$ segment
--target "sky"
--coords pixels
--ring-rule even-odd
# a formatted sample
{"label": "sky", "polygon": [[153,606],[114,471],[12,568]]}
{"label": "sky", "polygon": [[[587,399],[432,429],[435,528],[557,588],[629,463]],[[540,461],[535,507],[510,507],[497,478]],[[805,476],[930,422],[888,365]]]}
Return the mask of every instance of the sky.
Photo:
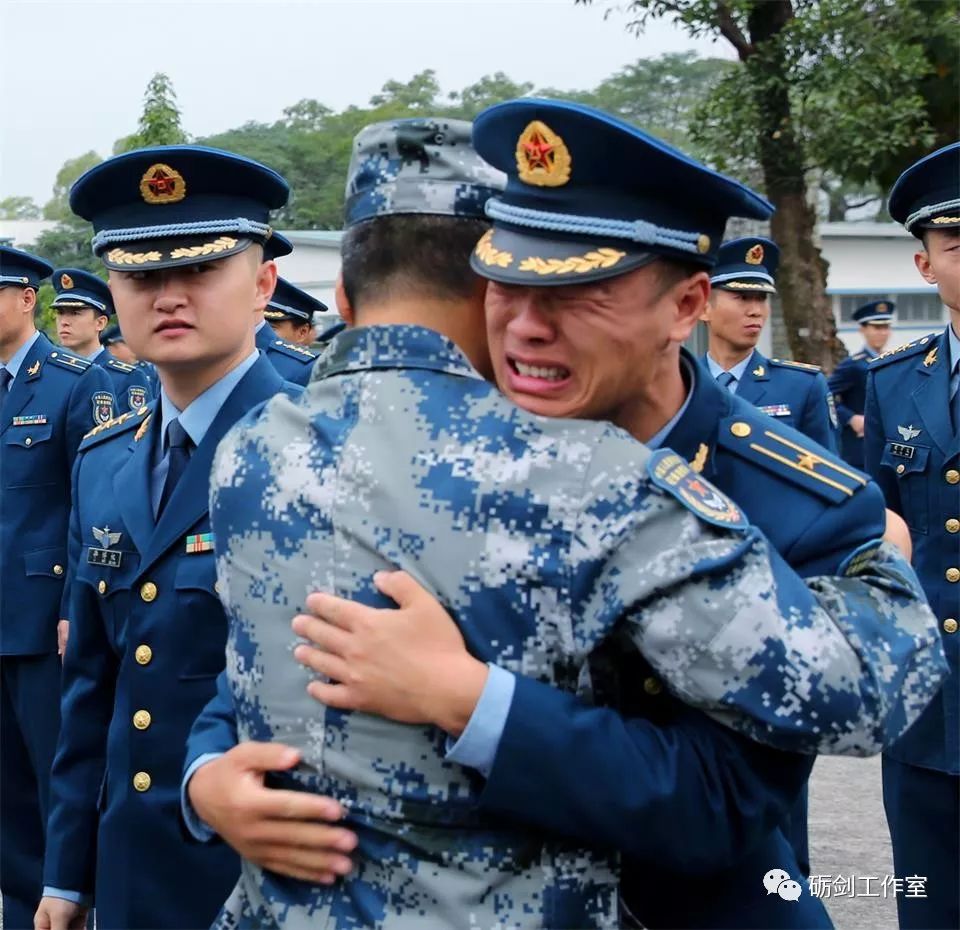
{"label": "sky", "polygon": [[672,23],[654,23],[639,37],[627,31],[628,15],[621,8],[596,0],[592,7],[576,6],[572,0],[435,0],[431,3],[407,0],[303,0],[299,2],[128,0],[121,2],[0,0],[0,97],[5,103],[0,137],[0,196],[29,195],[41,205],[50,198],[56,173],[65,161],[92,149],[107,157],[115,140],[136,130],[146,84],[157,70],[167,73],[174,85],[185,131],[197,137],[237,127],[248,121],[271,122],[280,118],[284,108],[304,98],[316,99],[337,111],[351,104],[363,106],[389,80],[405,81],[418,72],[432,67],[444,91],[459,90],[487,74],[502,71],[515,80],[560,88],[586,89],[638,58],[691,49],[704,56],[733,57],[725,44],[691,39]]}

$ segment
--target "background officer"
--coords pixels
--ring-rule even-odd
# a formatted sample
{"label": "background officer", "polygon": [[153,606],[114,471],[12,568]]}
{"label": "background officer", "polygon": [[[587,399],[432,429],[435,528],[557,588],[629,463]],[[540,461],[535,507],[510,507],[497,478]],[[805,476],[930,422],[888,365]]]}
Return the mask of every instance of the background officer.
{"label": "background officer", "polygon": [[37,917],[40,926],[80,922],[93,895],[99,927],[109,930],[208,927],[237,876],[238,860],[228,848],[189,845],[176,814],[184,742],[193,719],[213,692],[216,674],[223,668],[226,622],[216,591],[213,545],[208,516],[208,481],[215,446],[229,427],[250,408],[283,389],[292,390],[254,347],[253,325],[273,291],[277,266],[263,259],[263,243],[270,236],[269,212],[285,205],[288,184],[268,167],[229,153],[192,145],[136,150],[102,162],[79,179],[71,191],[71,209],[94,225],[94,248],[108,269],[121,327],[137,356],[155,362],[162,383],[158,400],[90,432],[80,446],[70,533],[77,566],[70,600],[75,619],[63,671],[63,727],[53,768],[44,896]]}
{"label": "background officer", "polygon": [[314,313],[325,314],[328,309],[324,303],[282,278],[278,277],[276,289],[263,315],[277,336],[288,343],[308,347],[314,342]]}
{"label": "background officer", "polygon": [[716,266],[711,273],[711,293],[708,306],[702,318],[708,327],[709,347],[703,359],[711,375],[724,387],[756,406],[763,412],[797,429],[828,450],[837,452],[836,417],[826,380],[817,366],[765,357],[755,348],[770,314],[769,295],[775,293],[775,279],[779,258],[779,248],[769,239],[749,237],[728,241],[721,246]]}
{"label": "background officer", "polygon": [[117,359],[130,365],[135,365],[145,376],[150,386],[150,396],[155,397],[159,389],[159,383],[154,366],[150,363],[142,360],[138,360],[127,344],[118,324],[113,323],[107,326],[100,335],[100,343]]}
{"label": "background officer", "polygon": [[841,361],[828,379],[828,385],[833,397],[840,427],[840,443],[842,457],[849,463],[860,469],[864,468],[863,450],[864,412],[868,362],[882,352],[889,339],[895,306],[892,301],[882,300],[868,303],[857,308],[853,314],[853,319],[859,323],[864,343],[863,349]]}
{"label": "background officer", "polygon": [[924,281],[935,286],[951,317],[947,328],[883,354],[870,363],[866,398],[865,465],[884,490],[889,507],[901,514],[909,525],[914,544],[914,563],[938,622],[951,673],[919,721],[883,757],[883,790],[897,876],[926,876],[926,898],[897,896],[900,925],[905,928],[954,928],[960,926],[960,679],[958,668],[960,608],[960,143],[954,143],[918,161],[904,172],[892,188],[889,199],[890,215],[922,242],[914,261]]}
{"label": "background officer", "polygon": [[109,288],[104,280],[93,274],[79,269],[63,268],[53,271],[53,281],[57,296],[52,304],[57,316],[58,337],[65,346],[108,372],[112,381],[120,412],[139,410],[153,395],[152,385],[146,373],[141,368],[118,359],[108,350],[100,339],[115,311]]}
{"label": "background officer", "polygon": [[58,620],[62,636],[68,614],[61,601],[68,566],[67,539],[71,470],[83,433],[112,416],[114,399],[108,374],[85,359],[52,344],[36,327],[37,289],[53,268],[37,256],[0,246],[0,735],[0,890],[3,896],[3,927],[31,928],[40,892],[49,774],[59,727],[60,662],[58,658]]}

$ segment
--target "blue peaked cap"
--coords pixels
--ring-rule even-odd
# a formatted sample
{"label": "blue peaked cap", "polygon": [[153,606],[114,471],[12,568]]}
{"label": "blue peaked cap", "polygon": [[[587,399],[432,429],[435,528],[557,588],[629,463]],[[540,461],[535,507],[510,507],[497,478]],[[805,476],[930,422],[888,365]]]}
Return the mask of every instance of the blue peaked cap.
{"label": "blue peaked cap", "polygon": [[716,264],[711,273],[710,281],[713,288],[744,293],[776,293],[775,280],[780,254],[778,246],[770,239],[759,237],[743,237],[723,243],[720,247]]}
{"label": "blue peaked cap", "polygon": [[862,325],[868,323],[882,323],[889,324],[892,320],[895,309],[894,302],[887,300],[878,300],[870,302],[859,307],[853,312],[852,317],[854,321]]}
{"label": "blue peaked cap", "polygon": [[478,274],[504,283],[554,285],[591,281],[622,274],[664,256],[710,267],[714,266],[728,217],[769,218],[774,207],[747,187],[702,165],[672,147],[621,120],[588,106],[556,100],[525,98],[492,106],[476,117],[473,134],[474,146],[483,159],[507,174],[506,192],[489,200],[486,209],[494,228],[481,239],[470,261]]}
{"label": "blue peaked cap", "polygon": [[888,204],[888,210],[892,218],[906,227],[907,231],[920,238],[924,229],[951,228],[960,226],[960,141],[940,149],[921,159],[905,170],[891,188]]}
{"label": "blue peaked cap", "polygon": [[74,213],[94,224],[93,250],[109,269],[121,270],[162,268],[219,259],[241,252],[254,242],[265,243],[272,235],[268,214],[286,204],[290,188],[280,175],[260,163],[229,152],[201,146],[179,145],[143,148],[114,157],[85,172],[70,190],[70,206]]}
{"label": "blue peaked cap", "polygon": [[37,290],[44,279],[50,276],[54,267],[44,260],[32,254],[6,246],[0,246],[0,287],[9,286],[29,287]]}
{"label": "blue peaked cap", "polygon": [[111,295],[107,283],[94,274],[80,269],[62,268],[53,272],[53,285],[57,293],[53,303],[53,308],[62,308],[93,309],[98,315],[113,316],[115,311]]}
{"label": "blue peaked cap", "polygon": [[286,237],[279,233],[274,232],[264,244],[264,256],[265,260],[271,260],[291,254],[293,250],[293,245]]}
{"label": "blue peaked cap", "polygon": [[312,322],[314,313],[325,313],[328,309],[325,304],[281,277],[278,277],[276,287],[264,313],[266,319],[275,321],[289,319],[295,322]]}

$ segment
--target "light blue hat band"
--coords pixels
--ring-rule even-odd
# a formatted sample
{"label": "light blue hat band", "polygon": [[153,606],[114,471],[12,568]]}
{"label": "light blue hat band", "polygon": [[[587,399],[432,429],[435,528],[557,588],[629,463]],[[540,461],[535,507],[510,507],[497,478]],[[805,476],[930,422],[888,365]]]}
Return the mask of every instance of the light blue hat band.
{"label": "light blue hat band", "polygon": [[0,275],[0,284],[5,283],[13,283],[30,286],[30,282],[27,276]]}
{"label": "light blue hat band", "polygon": [[305,320],[305,321],[309,321],[312,316],[305,311],[300,309],[276,302],[272,300],[268,302],[268,306],[286,314],[296,316]]}
{"label": "light blue hat band", "polygon": [[936,204],[925,206],[907,217],[903,225],[908,230],[916,223],[941,213],[960,210],[960,199],[953,199]]}
{"label": "light blue hat band", "polygon": [[158,239],[181,236],[233,233],[245,236],[255,236],[265,239],[271,235],[272,229],[268,224],[252,221],[241,217],[229,219],[117,229],[102,230],[95,235],[92,241],[92,246],[95,253],[110,245],[121,244],[144,239]]}
{"label": "light blue hat band", "polygon": [[734,272],[716,275],[710,277],[711,284],[717,284],[732,280],[740,280],[744,279],[751,280],[760,280],[771,285],[775,285],[774,279],[768,273],[760,272],[745,272]]}
{"label": "light blue hat band", "polygon": [[493,220],[541,230],[579,235],[608,237],[630,240],[643,245],[667,247],[701,256],[702,252],[698,246],[701,239],[700,233],[665,228],[643,220],[630,221],[551,212],[507,204],[498,198],[492,198],[486,202],[486,213]]}
{"label": "light blue hat band", "polygon": [[106,304],[84,295],[69,293],[64,293],[57,296],[53,302],[52,306],[56,307],[57,305],[68,301],[81,302],[88,305],[93,309],[99,309],[109,316]]}

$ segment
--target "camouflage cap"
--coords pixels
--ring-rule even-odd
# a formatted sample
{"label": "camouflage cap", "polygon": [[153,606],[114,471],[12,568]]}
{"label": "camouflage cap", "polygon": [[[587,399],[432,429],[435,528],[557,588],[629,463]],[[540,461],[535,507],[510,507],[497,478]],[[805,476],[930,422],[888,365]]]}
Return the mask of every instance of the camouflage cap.
{"label": "camouflage cap", "polygon": [[432,214],[484,218],[486,200],[504,189],[506,176],[482,160],[474,149],[471,140],[472,124],[468,121],[435,117],[425,117],[381,122],[365,127],[354,140],[346,188],[345,227],[379,216],[398,214]]}

